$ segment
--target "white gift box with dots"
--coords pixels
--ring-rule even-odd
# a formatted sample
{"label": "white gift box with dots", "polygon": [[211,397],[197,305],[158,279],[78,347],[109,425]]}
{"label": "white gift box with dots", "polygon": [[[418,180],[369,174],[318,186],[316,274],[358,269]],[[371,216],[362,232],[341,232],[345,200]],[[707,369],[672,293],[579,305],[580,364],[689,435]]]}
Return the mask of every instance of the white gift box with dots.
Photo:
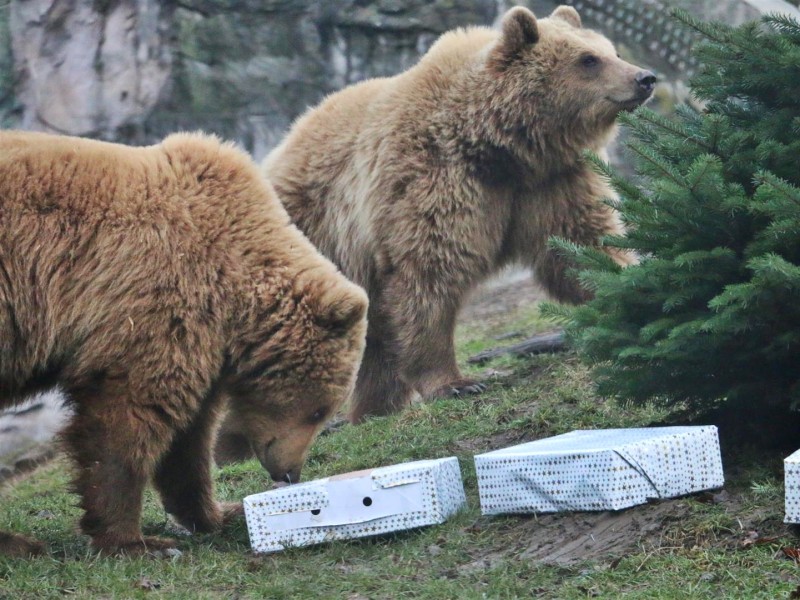
{"label": "white gift box with dots", "polygon": [[457,457],[418,461],[340,475],[285,487],[249,496],[244,499],[244,509],[252,549],[259,554],[334,540],[357,538],[441,523],[464,506],[466,500]]}
{"label": "white gift box with dots", "polygon": [[483,515],[511,513],[617,510],[644,503],[652,499],[668,498],[721,487],[724,481],[717,430],[715,426],[686,426],[624,429],[581,430],[474,456],[481,507]]}
{"label": "white gift box with dots", "polygon": [[796,524],[800,524],[800,449],[784,459],[785,489],[785,517],[784,522]]}

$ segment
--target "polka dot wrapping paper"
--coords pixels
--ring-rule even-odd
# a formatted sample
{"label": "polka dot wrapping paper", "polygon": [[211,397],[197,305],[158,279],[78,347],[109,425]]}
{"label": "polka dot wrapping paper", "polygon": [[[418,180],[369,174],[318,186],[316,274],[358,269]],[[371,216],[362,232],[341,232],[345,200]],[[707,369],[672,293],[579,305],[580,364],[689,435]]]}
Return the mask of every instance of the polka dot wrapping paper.
{"label": "polka dot wrapping paper", "polygon": [[252,549],[258,553],[276,552],[289,547],[305,546],[333,540],[357,538],[441,523],[462,508],[466,502],[458,460],[454,457],[419,461],[345,474],[285,487],[249,496],[244,499],[244,508]]}
{"label": "polka dot wrapping paper", "polygon": [[651,499],[668,498],[721,487],[724,482],[717,428],[713,426],[688,426],[629,429],[581,430],[474,456],[482,514],[487,515],[510,513],[617,510],[644,503]]}
{"label": "polka dot wrapping paper", "polygon": [[784,459],[785,487],[785,517],[784,522],[796,524],[800,523],[800,449]]}

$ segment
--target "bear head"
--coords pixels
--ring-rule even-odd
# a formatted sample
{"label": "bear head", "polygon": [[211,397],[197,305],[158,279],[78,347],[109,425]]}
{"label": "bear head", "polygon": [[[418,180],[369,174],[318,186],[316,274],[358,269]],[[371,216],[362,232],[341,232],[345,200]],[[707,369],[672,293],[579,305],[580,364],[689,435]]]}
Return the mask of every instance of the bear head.
{"label": "bear head", "polygon": [[503,17],[500,35],[488,49],[485,67],[489,77],[488,96],[501,113],[495,126],[532,139],[536,134],[547,135],[551,146],[553,137],[568,140],[578,147],[595,147],[604,144],[603,136],[611,131],[616,117],[622,111],[631,111],[648,100],[652,94],[656,79],[654,74],[620,58],[612,43],[601,34],[583,27],[580,16],[574,8],[561,5],[546,19],[537,19],[531,11],[522,7],[511,8]]}
{"label": "bear head", "polygon": [[365,344],[367,300],[365,292],[338,273],[328,271],[321,276],[305,273],[279,286],[266,284],[257,286],[258,307],[248,315],[245,332],[234,345],[228,371],[222,383],[230,399],[225,429],[242,434],[248,441],[251,449],[273,480],[296,484],[309,447],[323,426],[351,396]]}

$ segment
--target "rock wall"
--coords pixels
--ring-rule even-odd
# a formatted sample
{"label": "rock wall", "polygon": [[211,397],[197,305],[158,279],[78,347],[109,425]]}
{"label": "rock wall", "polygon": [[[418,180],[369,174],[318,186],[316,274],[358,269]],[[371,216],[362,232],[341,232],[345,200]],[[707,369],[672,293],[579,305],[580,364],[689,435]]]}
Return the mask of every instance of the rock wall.
{"label": "rock wall", "polygon": [[125,129],[134,128],[143,121],[156,105],[171,74],[172,58],[171,30],[172,8],[155,0],[27,0],[10,2],[8,19],[15,69],[16,125],[23,128],[114,139],[125,135]]}
{"label": "rock wall", "polygon": [[14,94],[14,72],[13,57],[11,51],[11,38],[9,24],[10,7],[0,5],[0,128],[8,128],[16,124],[12,114],[16,105]]}
{"label": "rock wall", "polygon": [[[174,130],[203,129],[237,141],[259,158],[275,145],[298,115],[332,91],[365,78],[395,74],[411,66],[442,32],[458,26],[492,23],[513,4],[525,4],[540,15],[547,15],[560,1],[526,0],[11,0],[0,4],[0,126],[50,130],[141,144],[154,142]],[[659,97],[668,106],[687,97],[686,76],[695,66],[689,51],[695,38],[667,16],[667,0],[560,0],[578,7],[586,24],[599,29],[617,42],[626,58],[658,72],[662,81]],[[696,14],[737,23],[756,17],[762,8],[791,7],[780,0],[668,0]]]}
{"label": "rock wall", "polygon": [[346,85],[366,78],[394,74],[411,66],[443,31],[459,26],[492,23],[500,8],[494,0],[334,0],[306,1],[228,2],[183,2],[175,13],[179,50],[175,66],[172,95],[149,119],[147,134],[156,137],[167,131],[200,126],[239,141],[259,158],[275,145],[294,119],[307,107],[315,104],[325,95]]}

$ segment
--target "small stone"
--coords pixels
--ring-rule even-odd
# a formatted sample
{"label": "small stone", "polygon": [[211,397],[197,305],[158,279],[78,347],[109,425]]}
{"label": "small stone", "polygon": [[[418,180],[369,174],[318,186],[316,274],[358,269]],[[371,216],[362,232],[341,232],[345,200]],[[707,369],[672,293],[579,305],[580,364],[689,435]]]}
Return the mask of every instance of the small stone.
{"label": "small stone", "polygon": [[712,499],[713,504],[721,504],[729,501],[730,497],[729,493],[724,489],[719,492],[715,494],[713,494]]}
{"label": "small stone", "polygon": [[27,455],[15,461],[14,466],[14,471],[19,472],[29,471],[35,468],[40,462],[34,457]]}
{"label": "small stone", "polygon": [[174,559],[182,556],[182,551],[176,548],[166,548],[152,551],[148,553],[150,556],[161,559],[164,558],[170,558]]}
{"label": "small stone", "polygon": [[432,544],[428,546],[427,551],[430,556],[437,556],[441,554],[442,553],[442,549],[439,545],[433,544]]}
{"label": "small stone", "polygon": [[379,12],[386,14],[398,14],[404,12],[407,8],[407,2],[403,2],[402,0],[380,0],[378,7]]}
{"label": "small stone", "polygon": [[153,581],[146,577],[142,577],[137,583],[137,587],[141,589],[149,591],[153,591],[157,590],[161,588],[161,584],[159,582]]}

